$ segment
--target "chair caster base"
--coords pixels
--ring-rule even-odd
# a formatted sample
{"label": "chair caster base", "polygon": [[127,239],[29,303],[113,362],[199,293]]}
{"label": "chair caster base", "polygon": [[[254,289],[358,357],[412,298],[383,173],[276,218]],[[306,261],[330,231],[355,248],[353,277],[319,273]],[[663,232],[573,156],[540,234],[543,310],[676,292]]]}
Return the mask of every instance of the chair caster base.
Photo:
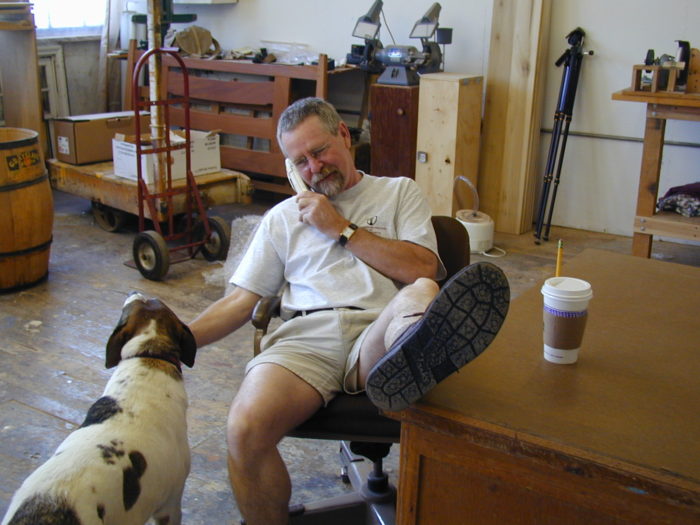
{"label": "chair caster base", "polygon": [[341,471],[341,477],[346,478],[355,491],[315,503],[290,507],[290,525],[326,525],[330,523],[337,525],[355,525],[359,524],[378,525],[393,525],[395,521],[396,490],[391,484],[387,484],[386,490],[379,492],[370,490],[367,481],[375,470],[375,465],[370,461],[353,453],[350,449],[350,442],[343,441],[340,445]]}

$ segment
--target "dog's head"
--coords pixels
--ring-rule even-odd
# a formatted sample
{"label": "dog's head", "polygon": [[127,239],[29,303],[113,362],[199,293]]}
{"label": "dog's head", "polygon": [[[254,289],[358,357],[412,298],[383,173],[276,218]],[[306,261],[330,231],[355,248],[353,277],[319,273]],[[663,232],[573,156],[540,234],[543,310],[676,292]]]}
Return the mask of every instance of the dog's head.
{"label": "dog's head", "polygon": [[148,348],[169,348],[176,347],[179,352],[179,360],[190,368],[194,365],[196,350],[196,342],[189,328],[164,304],[158,299],[145,297],[139,293],[133,292],[126,300],[122,308],[121,318],[108,341],[106,351],[106,367],[111,368],[117,365],[122,358],[122,348],[134,337],[154,327],[156,331],[149,340]]}

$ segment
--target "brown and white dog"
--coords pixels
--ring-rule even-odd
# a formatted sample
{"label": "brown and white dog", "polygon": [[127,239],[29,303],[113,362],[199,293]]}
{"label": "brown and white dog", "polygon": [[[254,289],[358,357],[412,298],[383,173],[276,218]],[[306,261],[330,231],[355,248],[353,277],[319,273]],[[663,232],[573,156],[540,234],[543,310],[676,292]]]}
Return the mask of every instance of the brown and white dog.
{"label": "brown and white dog", "polygon": [[14,495],[2,525],[142,525],[152,516],[159,525],[179,525],[181,521],[181,500],[190,465],[186,418],[187,400],[180,363],[193,367],[197,345],[190,331],[163,302],[134,293],[124,303],[121,318],[106,346],[106,368],[118,366],[107,384],[102,397],[91,406],[81,427],[67,437],[51,458],[28,477]]}

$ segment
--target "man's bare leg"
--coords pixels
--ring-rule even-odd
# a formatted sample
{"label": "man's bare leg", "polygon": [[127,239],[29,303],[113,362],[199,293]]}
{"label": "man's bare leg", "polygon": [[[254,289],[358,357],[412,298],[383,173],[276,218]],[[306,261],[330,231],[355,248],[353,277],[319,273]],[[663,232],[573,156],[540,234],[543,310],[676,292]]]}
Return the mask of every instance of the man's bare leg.
{"label": "man's bare leg", "polygon": [[439,291],[439,286],[435,281],[425,278],[419,278],[414,283],[402,288],[383,310],[370,329],[361,347],[358,368],[359,385],[364,386],[368,373],[391,345],[409,326],[417,321]]}
{"label": "man's bare leg", "polygon": [[272,525],[288,523],[288,506],[291,493],[291,483],[288,471],[277,449],[277,445],[285,433],[307,419],[322,406],[322,398],[317,391],[289,370],[275,364],[263,363],[252,368],[246,376],[232,403],[228,418],[227,433],[229,478],[240,509],[248,525]]}

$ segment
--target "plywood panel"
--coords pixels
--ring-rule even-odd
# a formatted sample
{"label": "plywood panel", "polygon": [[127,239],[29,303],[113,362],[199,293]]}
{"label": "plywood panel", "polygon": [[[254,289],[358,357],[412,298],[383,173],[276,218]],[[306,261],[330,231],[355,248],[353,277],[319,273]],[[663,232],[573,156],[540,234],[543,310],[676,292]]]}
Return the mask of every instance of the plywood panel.
{"label": "plywood panel", "polygon": [[486,94],[480,167],[479,190],[482,210],[494,219],[496,230],[508,233],[522,233],[531,229],[533,213],[542,98],[544,91],[544,61],[546,57],[551,0],[497,0],[494,5]]}
{"label": "plywood panel", "polygon": [[460,207],[473,209],[475,205],[472,192],[466,183],[454,183],[456,176],[464,175],[476,186],[478,175],[481,122],[482,76],[451,73],[423,74],[420,83],[417,149],[419,153],[416,165],[416,181],[426,195],[433,214],[453,216]]}

